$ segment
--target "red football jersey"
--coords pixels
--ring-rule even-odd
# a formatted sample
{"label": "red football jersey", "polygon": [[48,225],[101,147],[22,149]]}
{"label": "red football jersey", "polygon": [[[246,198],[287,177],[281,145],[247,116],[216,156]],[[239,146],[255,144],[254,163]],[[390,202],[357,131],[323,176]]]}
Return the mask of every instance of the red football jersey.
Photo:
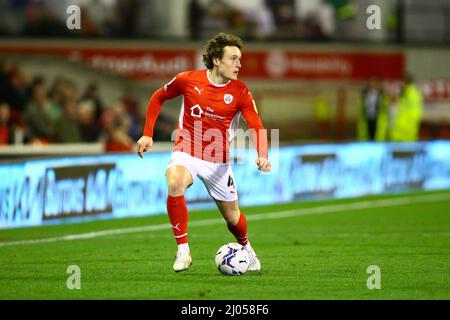
{"label": "red football jersey", "polygon": [[209,77],[207,70],[196,70],[179,73],[169,82],[153,94],[148,104],[146,122],[144,130],[144,136],[153,136],[153,130],[155,122],[164,101],[182,95],[182,102],[178,126],[178,131],[173,150],[185,152],[195,157],[212,162],[228,162],[229,145],[233,138],[239,122],[241,113],[249,128],[255,130],[252,136],[253,140],[256,145],[259,156],[268,157],[268,149],[266,133],[259,117],[255,103],[249,90],[245,84],[239,80],[230,81],[223,85],[214,84]]}

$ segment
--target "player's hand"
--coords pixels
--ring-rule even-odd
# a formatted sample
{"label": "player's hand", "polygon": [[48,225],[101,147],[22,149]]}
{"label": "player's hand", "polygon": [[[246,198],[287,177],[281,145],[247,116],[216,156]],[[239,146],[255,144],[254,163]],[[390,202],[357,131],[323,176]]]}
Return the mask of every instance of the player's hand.
{"label": "player's hand", "polygon": [[143,153],[151,149],[152,145],[153,145],[153,141],[152,137],[144,136],[142,136],[137,142],[137,152],[140,157],[143,158]]}
{"label": "player's hand", "polygon": [[265,172],[269,172],[271,169],[271,165],[269,159],[267,159],[263,157],[258,157],[255,162],[258,166],[258,170]]}

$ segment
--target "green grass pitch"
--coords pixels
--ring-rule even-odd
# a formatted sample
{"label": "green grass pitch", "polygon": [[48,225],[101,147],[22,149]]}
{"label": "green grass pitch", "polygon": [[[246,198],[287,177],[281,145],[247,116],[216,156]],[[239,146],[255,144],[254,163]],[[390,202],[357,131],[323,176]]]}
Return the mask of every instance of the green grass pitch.
{"label": "green grass pitch", "polygon": [[[190,242],[193,264],[189,270],[178,274],[171,271],[176,247],[166,215],[141,218],[106,220],[54,226],[0,230],[0,299],[170,299],[183,300],[262,299],[289,300],[312,299],[450,299],[450,191],[389,196],[377,196],[335,201],[303,202],[267,206],[240,208],[248,217],[249,237],[262,263],[262,272],[250,272],[238,277],[227,277],[220,274],[214,266],[214,256],[217,249],[227,242],[235,242],[217,210],[190,212]],[[78,265],[81,272],[81,289],[68,290],[66,282],[70,274],[66,273],[69,265]],[[381,288],[369,290],[366,281],[371,275],[366,271],[369,265],[378,265],[381,272]],[[58,238],[65,236],[83,234],[87,237],[82,239]],[[50,238],[49,242],[33,243],[28,241]],[[142,230],[135,227],[157,226]],[[113,234],[112,229],[120,231]]]}

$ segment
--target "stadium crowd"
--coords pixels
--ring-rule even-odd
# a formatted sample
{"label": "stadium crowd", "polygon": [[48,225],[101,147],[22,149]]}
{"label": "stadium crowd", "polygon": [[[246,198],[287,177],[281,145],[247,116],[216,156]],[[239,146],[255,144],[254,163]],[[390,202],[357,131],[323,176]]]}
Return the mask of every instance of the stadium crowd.
{"label": "stadium crowd", "polygon": [[[48,80],[43,74],[26,77],[18,66],[8,61],[0,61],[0,144],[96,143],[103,143],[106,151],[131,151],[142,133],[145,121],[145,106],[139,105],[136,98],[126,94],[110,105],[106,105],[100,96],[98,84],[91,82],[82,92],[72,79],[61,76]],[[396,141],[415,141],[419,139],[423,104],[423,97],[417,87],[408,79],[398,94],[393,96],[382,89],[382,82],[380,78],[377,82],[372,80],[362,92],[357,131],[357,140]],[[154,137],[156,141],[170,141],[172,133],[176,126],[176,121],[161,113],[155,126]],[[319,139],[326,140],[334,139],[328,133],[323,134],[323,123],[317,122],[321,133]],[[325,130],[329,131],[331,123],[328,117],[324,120],[327,126]]]}
{"label": "stadium crowd", "polygon": [[[335,0],[324,0],[309,2],[298,0],[213,0],[188,0],[177,3],[185,9],[177,20],[186,22],[185,28],[189,29],[187,33],[181,28],[174,27],[170,22],[160,20],[161,16],[166,16],[171,9],[169,1],[113,0],[88,1],[84,0],[9,0],[0,2],[0,36],[53,37],[134,38],[144,37],[149,38],[159,38],[164,37],[200,39],[206,38],[220,31],[233,33],[245,39],[291,39],[323,40],[332,36],[334,29],[335,11],[343,2]],[[79,5],[84,28],[76,32],[67,29],[66,24],[67,15],[66,10],[69,5]]]}
{"label": "stadium crowd", "polygon": [[[36,75],[29,80],[25,76],[19,67],[7,61],[2,61],[0,65],[0,144],[26,143],[33,144],[58,143],[90,143],[95,142],[104,143],[106,151],[131,151],[136,141],[141,135],[145,117],[141,107],[133,97],[124,96],[110,106],[104,104],[99,94],[99,89],[96,83],[88,84],[82,93],[71,78],[61,77],[56,78],[50,83],[43,75]],[[167,119],[162,116],[159,126],[154,130],[158,140],[170,140],[170,134],[173,129],[173,124]]]}

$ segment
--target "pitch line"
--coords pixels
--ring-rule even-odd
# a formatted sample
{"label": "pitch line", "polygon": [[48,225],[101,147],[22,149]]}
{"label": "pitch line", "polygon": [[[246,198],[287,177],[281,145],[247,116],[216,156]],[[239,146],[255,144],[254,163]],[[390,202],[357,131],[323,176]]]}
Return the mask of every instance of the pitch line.
{"label": "pitch line", "polygon": [[[369,200],[347,203],[289,210],[250,215],[246,216],[248,221],[252,221],[283,218],[307,215],[323,214],[337,212],[344,212],[364,209],[388,207],[444,201],[450,201],[450,193],[444,193],[442,194],[435,194],[411,197],[405,197],[389,199],[373,200]],[[149,226],[112,229],[108,229],[102,231],[68,235],[64,236],[48,238],[16,241],[0,242],[0,247],[18,245],[38,244],[43,243],[89,239],[105,236],[128,234],[154,231],[165,230],[170,230],[171,224],[159,224]],[[204,226],[225,223],[221,217],[220,219],[210,219],[190,222],[189,227]]]}

